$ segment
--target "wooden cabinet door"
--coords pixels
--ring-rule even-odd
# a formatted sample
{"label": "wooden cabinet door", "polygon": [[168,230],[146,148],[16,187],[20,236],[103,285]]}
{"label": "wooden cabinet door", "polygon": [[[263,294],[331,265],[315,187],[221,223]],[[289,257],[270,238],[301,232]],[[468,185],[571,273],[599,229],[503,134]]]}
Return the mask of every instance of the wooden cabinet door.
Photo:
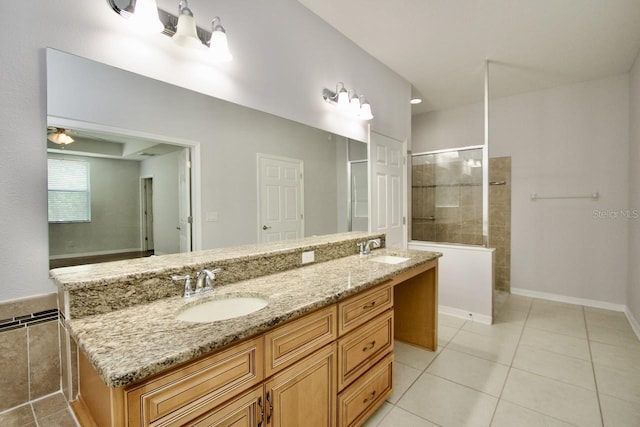
{"label": "wooden cabinet door", "polygon": [[279,373],[265,383],[266,396],[265,405],[265,424],[269,427],[289,427],[294,426],[317,427],[329,427],[335,425],[336,404],[335,397],[337,392],[335,376],[336,368],[336,349],[335,344],[330,344],[312,355]]}
{"label": "wooden cabinet door", "polygon": [[214,410],[191,423],[189,425],[195,427],[257,427],[262,425],[264,405],[263,386],[258,386],[249,392]]}

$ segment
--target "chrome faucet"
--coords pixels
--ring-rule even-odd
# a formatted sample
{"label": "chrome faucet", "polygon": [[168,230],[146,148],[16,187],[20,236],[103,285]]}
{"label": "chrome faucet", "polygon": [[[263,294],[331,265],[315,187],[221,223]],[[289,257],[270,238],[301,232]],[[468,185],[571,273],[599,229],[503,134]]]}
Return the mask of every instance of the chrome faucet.
{"label": "chrome faucet", "polygon": [[204,269],[197,274],[196,279],[195,290],[193,287],[191,277],[190,275],[175,275],[170,278],[174,281],[180,281],[184,280],[184,288],[182,296],[184,298],[188,298],[202,294],[210,291],[213,289],[212,285],[212,281],[215,280],[215,274],[222,270],[218,268],[212,270]]}
{"label": "chrome faucet", "polygon": [[215,280],[215,274],[222,270],[219,268],[212,270],[204,269],[199,272],[196,279],[196,283],[195,292],[196,294],[211,291],[212,289],[212,281]]}
{"label": "chrome faucet", "polygon": [[380,247],[380,241],[377,239],[372,239],[366,242],[363,242],[357,244],[357,245],[359,249],[359,253],[361,256],[366,255],[371,253],[371,247],[378,248]]}
{"label": "chrome faucet", "polygon": [[184,275],[182,276],[178,275],[174,275],[170,277],[174,281],[180,281],[184,280],[184,285],[182,297],[184,298],[188,298],[192,296],[194,294],[194,290],[192,288],[191,280],[191,276],[189,275]]}

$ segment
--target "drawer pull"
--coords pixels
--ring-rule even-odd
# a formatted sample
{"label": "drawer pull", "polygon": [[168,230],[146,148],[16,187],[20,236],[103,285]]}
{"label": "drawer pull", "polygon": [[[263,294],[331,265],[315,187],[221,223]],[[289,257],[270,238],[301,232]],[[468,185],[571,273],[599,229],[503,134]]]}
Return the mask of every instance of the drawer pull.
{"label": "drawer pull", "polygon": [[260,396],[257,400],[257,404],[259,409],[259,420],[257,424],[257,427],[261,427],[264,420],[264,409],[262,403],[262,399]]}
{"label": "drawer pull", "polygon": [[273,406],[271,400],[271,391],[268,391],[266,395],[266,401],[268,405],[268,410],[267,414],[266,423],[269,424],[271,423],[271,419],[273,408]]}
{"label": "drawer pull", "polygon": [[376,391],[375,390],[370,393],[369,397],[368,397],[363,400],[363,404],[367,404],[370,401],[374,399],[376,395]]}
{"label": "drawer pull", "polygon": [[363,310],[368,310],[372,309],[376,305],[376,301],[373,301],[369,303],[364,305],[363,308]]}
{"label": "drawer pull", "polygon": [[366,352],[374,348],[376,343],[376,341],[374,340],[366,345],[362,350],[364,352]]}

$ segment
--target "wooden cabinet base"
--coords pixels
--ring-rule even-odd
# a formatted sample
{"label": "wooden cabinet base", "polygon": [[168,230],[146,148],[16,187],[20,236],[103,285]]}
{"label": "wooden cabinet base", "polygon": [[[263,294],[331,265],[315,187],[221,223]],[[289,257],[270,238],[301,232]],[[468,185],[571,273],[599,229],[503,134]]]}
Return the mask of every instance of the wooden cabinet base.
{"label": "wooden cabinet base", "polygon": [[345,427],[360,426],[383,404],[385,400],[391,393],[393,389],[393,354],[389,354],[364,375],[361,377],[339,394],[338,399],[338,427]]}

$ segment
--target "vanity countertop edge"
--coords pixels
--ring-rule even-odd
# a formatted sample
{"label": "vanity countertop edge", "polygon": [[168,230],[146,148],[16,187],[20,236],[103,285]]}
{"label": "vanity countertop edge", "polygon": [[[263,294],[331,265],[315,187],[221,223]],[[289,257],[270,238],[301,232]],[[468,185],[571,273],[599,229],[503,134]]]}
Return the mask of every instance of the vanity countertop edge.
{"label": "vanity countertop edge", "polygon": [[[316,264],[311,264],[295,269],[217,287],[211,293],[195,298],[172,297],[107,313],[66,321],[69,331],[103,381],[110,387],[123,387],[265,331],[293,319],[339,301],[391,279],[409,270],[439,258],[442,253],[384,248],[375,250],[367,256],[354,255]],[[242,317],[208,323],[190,323],[177,320],[175,315],[187,306],[225,295],[258,295],[269,299],[268,307]],[[397,264],[387,264],[370,261],[381,254],[408,257],[407,261]]]}

